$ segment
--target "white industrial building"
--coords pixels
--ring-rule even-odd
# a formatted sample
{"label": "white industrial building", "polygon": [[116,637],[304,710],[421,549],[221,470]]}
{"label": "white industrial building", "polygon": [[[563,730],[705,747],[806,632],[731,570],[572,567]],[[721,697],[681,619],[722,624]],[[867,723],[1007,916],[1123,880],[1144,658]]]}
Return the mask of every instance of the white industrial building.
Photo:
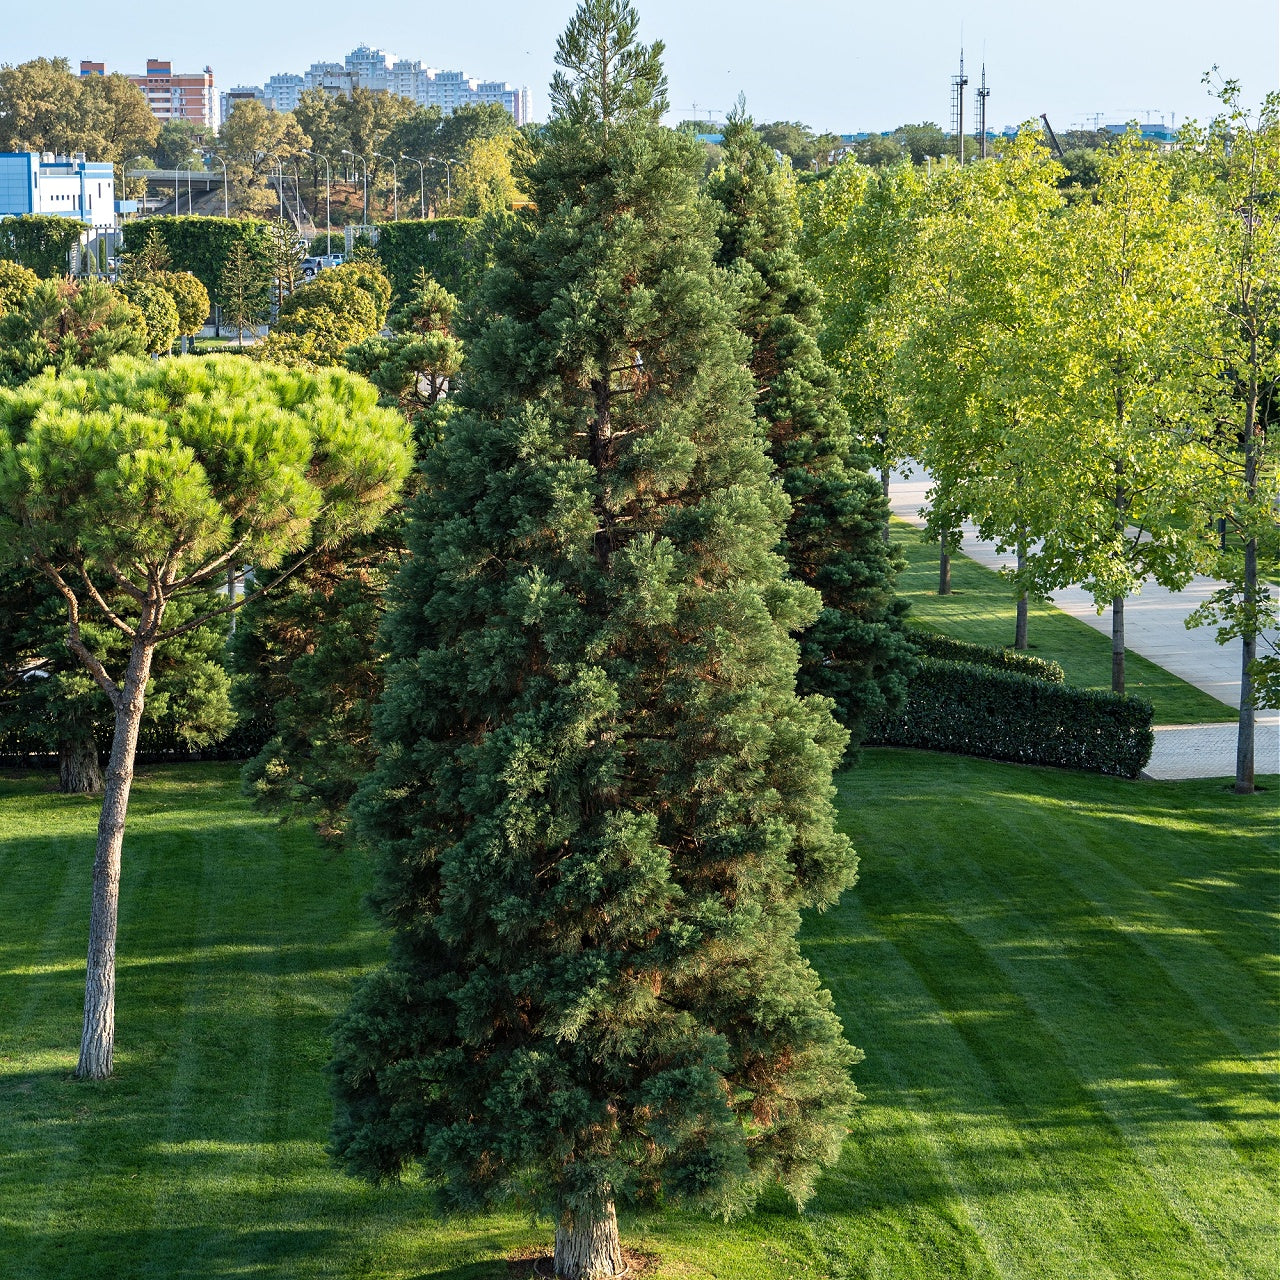
{"label": "white industrial building", "polygon": [[89,227],[115,228],[117,220],[113,164],[106,162],[90,162],[82,152],[69,157],[31,152],[0,153],[0,217],[34,214],[51,215],[75,219]]}

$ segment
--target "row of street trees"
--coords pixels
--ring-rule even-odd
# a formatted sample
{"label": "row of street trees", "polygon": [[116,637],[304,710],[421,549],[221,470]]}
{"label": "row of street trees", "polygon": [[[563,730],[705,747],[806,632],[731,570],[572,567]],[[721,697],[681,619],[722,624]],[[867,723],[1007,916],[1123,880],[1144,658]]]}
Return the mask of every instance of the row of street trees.
{"label": "row of street trees", "polygon": [[934,479],[928,525],[943,551],[940,590],[947,590],[946,555],[964,518],[1018,557],[1013,587],[1020,601],[1014,642],[1026,646],[1026,598],[1080,582],[1112,613],[1114,691],[1124,692],[1124,603],[1148,578],[1177,590],[1202,571],[1226,583],[1196,621],[1217,621],[1220,638],[1242,641],[1242,688],[1237,787],[1253,788],[1253,707],[1277,697],[1277,656],[1256,651],[1277,613],[1258,563],[1277,559],[1277,467],[1267,439],[1280,367],[1280,122],[1274,95],[1252,120],[1241,108],[1236,85],[1222,91],[1227,112],[1206,129],[1187,128],[1178,149],[1167,155],[1129,133],[1097,157],[1097,184],[1087,199],[1068,199],[1061,188],[1062,170],[1029,128],[986,163],[936,168],[931,176],[901,165],[877,172],[848,161],[805,192],[805,250],[826,291],[824,343],[842,373],[846,403],[865,440],[878,446],[883,466],[910,456],[926,466]]}

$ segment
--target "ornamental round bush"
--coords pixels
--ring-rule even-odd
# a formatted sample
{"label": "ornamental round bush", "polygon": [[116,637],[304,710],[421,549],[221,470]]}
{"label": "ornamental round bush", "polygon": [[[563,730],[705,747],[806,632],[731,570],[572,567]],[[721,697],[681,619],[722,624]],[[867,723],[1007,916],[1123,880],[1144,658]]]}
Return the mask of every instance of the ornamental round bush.
{"label": "ornamental round bush", "polygon": [[32,295],[41,281],[34,271],[18,263],[6,260],[0,260],[0,316],[6,315],[16,309]]}
{"label": "ornamental round bush", "polygon": [[198,333],[210,315],[211,305],[208,292],[198,278],[190,271],[162,271],[147,277],[148,281],[159,285],[172,298],[178,313],[178,335],[192,336]]}
{"label": "ornamental round bush", "polygon": [[146,280],[138,280],[123,286],[121,290],[131,303],[141,312],[145,329],[144,345],[147,354],[156,355],[169,353],[179,332],[179,311],[171,295],[162,285]]}

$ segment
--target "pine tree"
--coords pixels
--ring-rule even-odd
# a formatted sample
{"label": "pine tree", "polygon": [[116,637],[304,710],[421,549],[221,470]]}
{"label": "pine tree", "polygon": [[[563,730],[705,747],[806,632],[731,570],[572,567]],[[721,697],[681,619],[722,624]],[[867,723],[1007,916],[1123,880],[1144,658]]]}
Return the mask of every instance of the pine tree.
{"label": "pine tree", "polygon": [[387,622],[388,685],[375,719],[382,755],[355,800],[358,826],[380,864],[375,900],[394,935],[388,965],[361,984],[336,1033],[334,1155],[355,1173],[383,1179],[421,1160],[447,1206],[466,1209],[514,1199],[555,1220],[557,1274],[576,1280],[622,1270],[615,1206],[662,1201],[734,1212],[774,1181],[803,1199],[821,1165],[836,1158],[855,1093],[846,1070],[853,1060],[828,996],[795,942],[801,907],[830,903],[853,879],[855,857],[833,825],[831,774],[848,740],[823,699],[796,696],[797,631],[818,615],[818,594],[789,576],[776,549],[790,508],[758,436],[732,294],[713,260],[716,248],[696,144],[658,124],[667,102],[658,46],[636,44],[636,12],[620,0],[585,0],[558,44],[554,118],[523,184],[534,202],[498,247],[469,349],[462,405],[429,456]]}
{"label": "pine tree", "polygon": [[816,344],[819,292],[796,250],[797,209],[794,180],[754,128],[741,103],[724,130],[723,163],[711,176],[707,191],[719,208],[720,263],[732,273],[741,297],[739,324],[752,343],[751,366],[756,386],[756,414],[776,470],[793,504],[782,547],[793,575],[821,592],[824,608],[816,621],[801,635],[800,690],[831,696],[855,747],[878,716],[901,706],[914,654],[901,626],[907,605],[894,597],[894,584],[903,560],[881,536],[889,510],[879,482],[869,474],[839,399],[835,376]]}

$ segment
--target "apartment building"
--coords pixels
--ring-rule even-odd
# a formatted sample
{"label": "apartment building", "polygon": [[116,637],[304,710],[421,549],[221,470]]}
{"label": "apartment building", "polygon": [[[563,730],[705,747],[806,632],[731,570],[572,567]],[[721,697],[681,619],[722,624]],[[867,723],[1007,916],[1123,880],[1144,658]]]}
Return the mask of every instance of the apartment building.
{"label": "apartment building", "polygon": [[303,90],[319,88],[331,95],[350,94],[355,87],[401,95],[422,106],[437,106],[447,114],[466,104],[496,103],[504,107],[519,125],[530,120],[530,91],[501,81],[482,81],[461,71],[444,71],[424,65],[421,61],[401,59],[363,43],[344,57],[344,62],[316,62],[302,75],[283,73],[271,77],[262,88],[239,87],[223,96],[224,116],[238,97],[254,96],[280,112],[294,109]]}
{"label": "apartment building", "polygon": [[[220,123],[220,104],[211,68],[207,66],[200,72],[174,73],[170,60],[147,59],[145,75],[128,74],[127,78],[141,89],[153,114],[159,121],[182,120],[216,130]],[[105,75],[105,66],[102,62],[80,61],[81,76]]]}

